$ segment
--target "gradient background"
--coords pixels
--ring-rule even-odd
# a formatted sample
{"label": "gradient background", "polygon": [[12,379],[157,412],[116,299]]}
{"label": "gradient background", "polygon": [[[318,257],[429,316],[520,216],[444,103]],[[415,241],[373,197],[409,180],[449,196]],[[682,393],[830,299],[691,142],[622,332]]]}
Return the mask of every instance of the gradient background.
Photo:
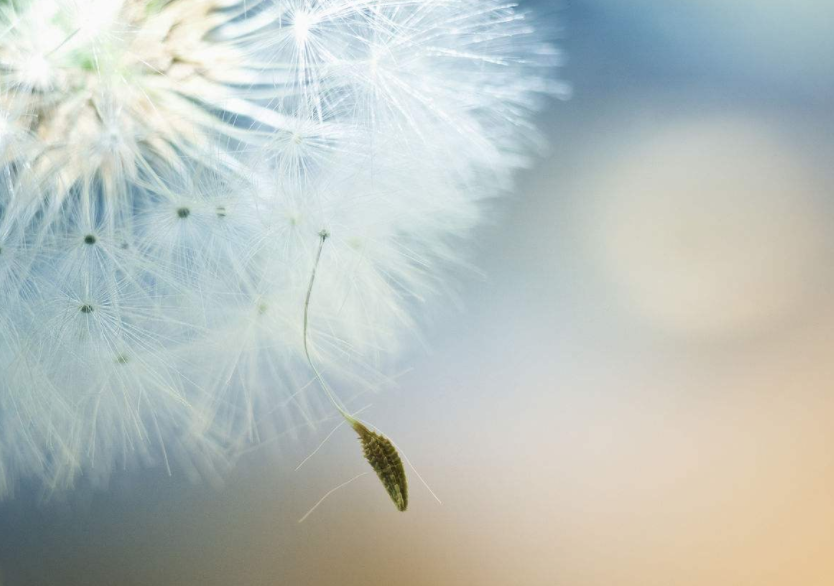
{"label": "gradient background", "polygon": [[376,397],[367,418],[394,437],[443,500],[439,507],[411,473],[412,504],[407,514],[397,514],[372,476],[365,476],[332,496],[301,526],[295,522],[324,492],[367,468],[348,430],[343,430],[299,472],[291,471],[325,434],[276,450],[267,447],[248,456],[221,488],[168,477],[158,470],[118,476],[108,492],[74,494],[63,502],[42,503],[27,493],[0,505],[0,585],[302,585],[831,586],[834,582],[834,343],[834,6],[829,0],[628,0],[578,0],[559,6],[540,0],[543,21],[563,24],[574,100],[551,105],[540,121],[554,146],[533,170],[520,176],[518,195],[496,205],[496,224],[478,232],[474,263],[488,276],[463,275],[459,293],[465,308],[441,307],[426,328],[427,346],[403,358],[411,368],[395,391]]}

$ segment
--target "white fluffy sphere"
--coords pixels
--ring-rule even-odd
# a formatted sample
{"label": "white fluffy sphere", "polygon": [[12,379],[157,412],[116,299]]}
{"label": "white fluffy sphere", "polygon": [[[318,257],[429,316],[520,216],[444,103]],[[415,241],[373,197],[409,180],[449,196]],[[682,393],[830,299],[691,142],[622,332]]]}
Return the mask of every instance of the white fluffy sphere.
{"label": "white fluffy sphere", "polygon": [[47,488],[69,487],[80,475],[104,480],[112,469],[139,460],[207,469],[255,441],[315,424],[334,413],[314,386],[303,356],[302,311],[321,229],[332,234],[321,260],[310,322],[312,350],[328,374],[349,382],[354,394],[370,390],[380,379],[379,366],[411,324],[415,304],[436,287],[439,267],[458,258],[457,243],[479,219],[479,201],[503,191],[539,141],[530,119],[544,96],[562,90],[550,74],[560,55],[534,32],[526,14],[495,0],[14,0],[0,6],[0,412],[0,493],[11,490],[20,476],[39,476]]}

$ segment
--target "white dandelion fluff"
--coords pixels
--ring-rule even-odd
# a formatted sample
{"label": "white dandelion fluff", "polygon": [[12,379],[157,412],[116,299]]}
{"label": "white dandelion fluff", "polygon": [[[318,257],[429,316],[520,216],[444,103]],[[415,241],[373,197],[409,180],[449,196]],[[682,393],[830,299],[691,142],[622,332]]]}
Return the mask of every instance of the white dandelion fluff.
{"label": "white dandelion fluff", "polygon": [[531,118],[545,96],[564,92],[551,73],[560,55],[536,33],[525,11],[494,0],[10,0],[0,3],[0,495],[9,494],[20,479],[34,477],[50,490],[69,487],[80,477],[103,482],[113,469],[138,462],[206,471],[250,444],[316,424],[332,415],[306,366],[301,315],[322,229],[331,235],[318,265],[310,349],[322,370],[359,394],[383,381],[379,368],[413,323],[415,306],[439,286],[438,268],[458,258],[457,243],[480,218],[479,202],[510,186],[512,174],[540,143]]}

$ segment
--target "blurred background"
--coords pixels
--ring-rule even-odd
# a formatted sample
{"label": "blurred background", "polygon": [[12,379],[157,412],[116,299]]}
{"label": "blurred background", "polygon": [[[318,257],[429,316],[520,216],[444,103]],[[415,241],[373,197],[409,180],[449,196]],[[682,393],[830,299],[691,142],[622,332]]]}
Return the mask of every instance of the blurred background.
{"label": "blurred background", "polygon": [[397,514],[374,477],[366,476],[335,493],[302,525],[296,522],[325,492],[366,469],[351,432],[342,428],[303,469],[292,471],[326,433],[275,450],[268,447],[248,455],[221,487],[192,484],[158,470],[118,475],[108,490],[45,503],[28,493],[0,505],[0,585],[301,585],[830,586],[834,579],[834,195],[834,4],[827,0],[630,0],[538,1],[524,4],[536,10],[570,56],[564,75],[575,88],[572,101],[551,104],[540,121],[553,146],[533,170],[520,175],[517,195],[496,204],[495,223],[479,231],[472,263],[485,273],[464,275],[459,288],[462,305],[441,306],[426,326],[425,345],[406,355],[398,389],[374,398],[366,417],[394,438],[442,500],[439,506],[412,472],[409,513]]}

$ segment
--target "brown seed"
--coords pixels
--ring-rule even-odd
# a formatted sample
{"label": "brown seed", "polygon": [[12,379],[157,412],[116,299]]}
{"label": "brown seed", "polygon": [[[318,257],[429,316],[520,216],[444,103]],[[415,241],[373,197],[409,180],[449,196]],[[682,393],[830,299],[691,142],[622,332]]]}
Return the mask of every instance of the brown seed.
{"label": "brown seed", "polygon": [[365,457],[376,473],[390,497],[399,511],[405,511],[408,504],[408,490],[406,474],[400,457],[394,445],[385,437],[370,430],[360,422],[354,420],[350,423],[358,435],[363,446]]}

